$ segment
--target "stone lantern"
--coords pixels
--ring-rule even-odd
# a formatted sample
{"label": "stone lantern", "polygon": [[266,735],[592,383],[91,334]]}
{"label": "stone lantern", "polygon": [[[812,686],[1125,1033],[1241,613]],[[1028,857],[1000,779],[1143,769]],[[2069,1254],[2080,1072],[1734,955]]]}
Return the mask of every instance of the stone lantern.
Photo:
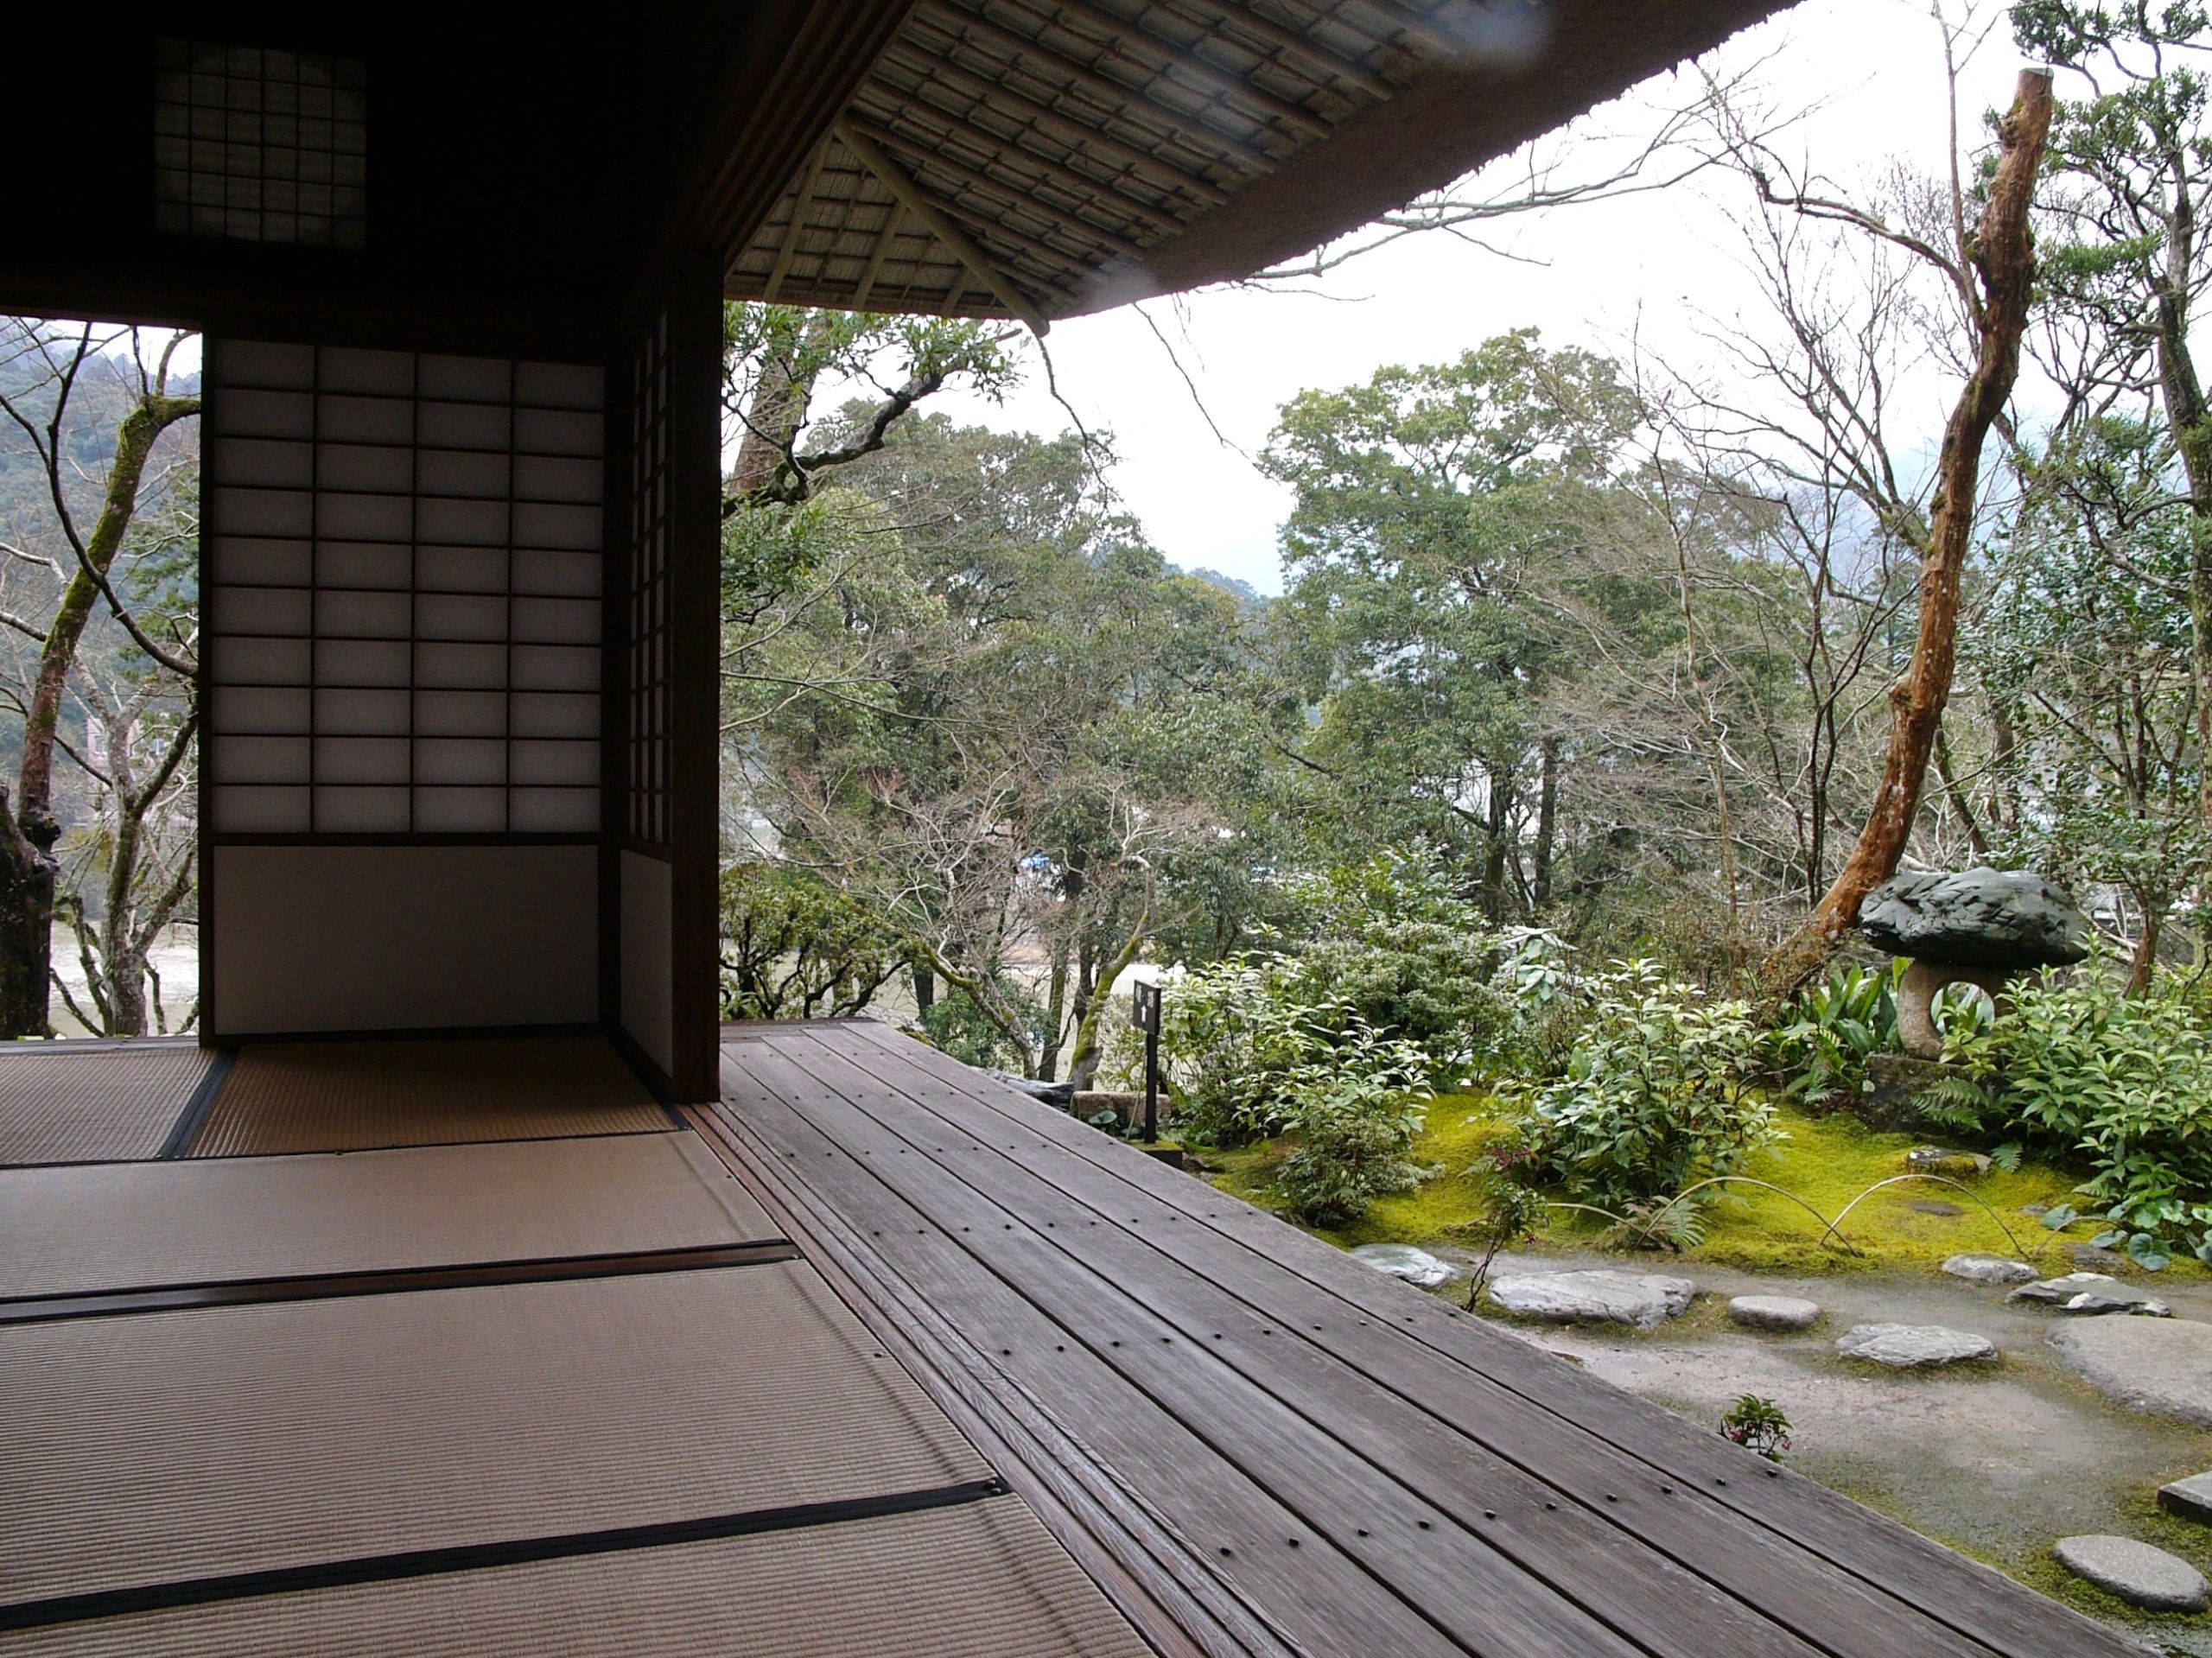
{"label": "stone lantern", "polygon": [[1899,1039],[1907,1052],[1929,1060],[1941,1058],[1943,1042],[1933,1022],[1931,1004],[1937,993],[1952,983],[1971,983],[1997,999],[2012,978],[2032,967],[2076,963],[2088,955],[2093,936],[2089,923],[2067,895],[2036,874],[1978,867],[1958,873],[1927,872],[1900,874],[1872,890],[1863,903],[1858,925],[1872,943],[1910,961],[1897,993]]}

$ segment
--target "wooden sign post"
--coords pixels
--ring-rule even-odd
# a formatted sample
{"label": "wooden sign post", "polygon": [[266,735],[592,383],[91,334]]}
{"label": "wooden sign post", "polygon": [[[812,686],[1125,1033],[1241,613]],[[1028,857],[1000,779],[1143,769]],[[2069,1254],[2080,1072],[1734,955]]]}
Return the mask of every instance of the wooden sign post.
{"label": "wooden sign post", "polygon": [[1147,1144],[1156,1144],[1159,1139],[1158,1110],[1159,1051],[1161,1011],[1161,991],[1159,983],[1141,979],[1135,981],[1133,994],[1133,1022],[1145,1034],[1145,1138]]}

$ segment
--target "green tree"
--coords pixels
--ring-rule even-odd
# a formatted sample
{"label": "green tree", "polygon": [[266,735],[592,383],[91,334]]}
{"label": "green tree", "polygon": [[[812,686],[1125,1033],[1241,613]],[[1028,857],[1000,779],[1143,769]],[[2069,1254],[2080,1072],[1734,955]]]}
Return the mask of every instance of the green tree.
{"label": "green tree", "polygon": [[1539,717],[1541,692],[1562,666],[1563,638],[1547,592],[1580,555],[1587,498],[1607,488],[1607,475],[1637,420],[1637,403],[1610,361],[1576,348],[1547,349],[1526,329],[1491,340],[1450,365],[1382,370],[1360,387],[1303,394],[1284,409],[1264,466],[1297,492],[1283,537],[1287,591],[1281,613],[1286,663],[1318,711],[1313,733],[1300,751],[1324,809],[1364,842],[1428,840],[1452,854],[1492,921],[1530,910],[1549,894],[1564,748]]}
{"label": "green tree", "polygon": [[[2070,392],[2073,414],[2101,415],[2121,390],[2140,391],[2160,415],[2179,466],[2174,498],[2190,524],[2187,600],[2190,621],[2196,747],[2212,749],[2212,416],[2190,339],[2196,304],[2212,275],[2202,223],[2212,201],[2212,137],[2205,129],[2209,85],[2190,61],[2209,46],[2207,9],[2193,0],[2121,0],[2111,4],[2071,0],[2019,0],[2010,14],[2020,48],[2068,72],[2069,96],[2056,104],[2044,200],[2043,277],[2051,304],[2073,327],[2062,340],[2061,384]],[[2212,769],[2199,768],[2199,814],[2212,829]]]}
{"label": "green tree", "polygon": [[[200,401],[173,368],[186,334],[145,340],[135,331],[11,318],[0,329],[0,412],[12,429],[5,446],[11,492],[7,558],[24,600],[0,618],[20,644],[4,693],[22,717],[13,809],[0,789],[0,1037],[50,1034],[51,934],[58,914],[76,933],[92,1006],[73,1011],[101,1034],[139,1035],[163,1023],[157,980],[149,979],[153,942],[190,902],[194,862],[188,811],[197,715],[193,692],[196,638],[196,511],[190,441]],[[86,795],[72,825],[66,765],[82,775]]]}

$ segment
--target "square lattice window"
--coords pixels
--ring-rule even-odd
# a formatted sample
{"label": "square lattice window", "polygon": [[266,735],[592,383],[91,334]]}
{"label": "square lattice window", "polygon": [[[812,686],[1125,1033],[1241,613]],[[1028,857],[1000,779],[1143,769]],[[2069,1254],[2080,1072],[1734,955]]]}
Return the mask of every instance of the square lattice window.
{"label": "square lattice window", "polygon": [[357,59],[166,38],[157,43],[155,130],[156,224],[162,232],[199,237],[358,250],[365,244],[366,66]]}

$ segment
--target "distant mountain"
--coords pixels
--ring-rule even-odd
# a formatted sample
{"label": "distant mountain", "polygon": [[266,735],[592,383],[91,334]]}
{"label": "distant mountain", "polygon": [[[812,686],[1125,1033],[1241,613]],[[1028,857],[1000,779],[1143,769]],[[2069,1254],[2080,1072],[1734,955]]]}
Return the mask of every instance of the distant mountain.
{"label": "distant mountain", "polygon": [[1242,611],[1255,612],[1263,608],[1268,601],[1267,598],[1245,581],[1205,568],[1185,570],[1190,577],[1230,594],[1236,600]]}

